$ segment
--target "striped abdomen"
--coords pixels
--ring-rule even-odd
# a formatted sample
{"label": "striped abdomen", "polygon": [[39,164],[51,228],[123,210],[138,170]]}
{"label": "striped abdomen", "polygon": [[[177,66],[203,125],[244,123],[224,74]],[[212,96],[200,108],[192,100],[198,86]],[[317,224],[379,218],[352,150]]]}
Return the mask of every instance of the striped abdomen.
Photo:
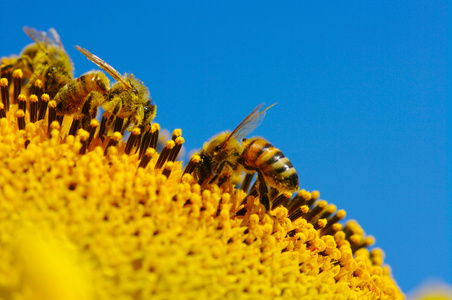
{"label": "striped abdomen", "polygon": [[57,103],[57,112],[60,114],[65,114],[69,115],[75,113],[80,109],[86,98],[91,92],[98,92],[101,94],[107,93],[109,86],[108,80],[102,72],[98,71],[91,71],[82,75],[75,80],[71,80],[62,88],[60,90],[54,99]]}
{"label": "striped abdomen", "polygon": [[242,153],[242,156],[245,168],[250,169],[258,169],[264,177],[266,184],[278,189],[279,191],[296,192],[298,189],[298,176],[292,164],[286,156],[278,149],[264,139],[260,138],[254,138],[244,141],[244,149]]}

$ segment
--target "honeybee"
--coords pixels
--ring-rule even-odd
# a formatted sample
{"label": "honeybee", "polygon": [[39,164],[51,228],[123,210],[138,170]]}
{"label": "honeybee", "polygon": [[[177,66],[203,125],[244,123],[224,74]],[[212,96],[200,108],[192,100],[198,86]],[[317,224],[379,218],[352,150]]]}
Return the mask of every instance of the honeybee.
{"label": "honeybee", "polygon": [[[100,67],[109,74],[117,81],[105,95],[105,102],[102,106],[104,111],[103,118],[109,122],[106,127],[110,127],[115,118],[115,131],[123,131],[132,123],[138,126],[144,126],[149,125],[155,116],[156,110],[156,106],[151,103],[149,91],[145,85],[137,78],[131,74],[126,74],[122,75],[111,66],[100,58],[80,46],[75,47],[90,60]],[[124,126],[123,121],[126,121]]]}
{"label": "honeybee", "polygon": [[29,79],[25,89],[29,90],[38,79],[45,83],[45,92],[52,98],[57,94],[59,90],[71,80],[73,68],[71,60],[65,50],[58,34],[54,28],[50,28],[47,32],[39,31],[33,28],[23,27],[25,32],[35,43],[26,46],[22,51],[19,57],[15,58],[2,58],[1,69],[1,73],[2,77],[7,77],[16,69],[21,69],[23,73],[23,79]]}
{"label": "honeybee", "polygon": [[[75,79],[70,80],[66,85],[61,88],[54,98],[57,103],[57,114],[62,115],[78,115],[82,120],[82,128],[87,129],[91,120],[96,117],[98,107],[102,105],[105,101],[105,95],[109,92],[110,88],[109,80],[103,72],[94,70],[86,73]],[[88,111],[81,111],[86,103],[88,106]]]}
{"label": "honeybee", "polygon": [[243,172],[254,173],[258,174],[261,202],[268,210],[270,205],[267,195],[267,185],[275,188],[281,192],[295,192],[299,189],[298,184],[298,175],[289,159],[283,155],[283,153],[266,140],[262,138],[256,137],[248,139],[244,138],[259,125],[262,121],[268,108],[260,111],[262,105],[258,105],[232,132],[226,131],[215,136],[205,143],[199,154],[201,158],[201,163],[197,165],[194,171],[195,176],[201,184],[214,181],[219,176],[229,177]]}

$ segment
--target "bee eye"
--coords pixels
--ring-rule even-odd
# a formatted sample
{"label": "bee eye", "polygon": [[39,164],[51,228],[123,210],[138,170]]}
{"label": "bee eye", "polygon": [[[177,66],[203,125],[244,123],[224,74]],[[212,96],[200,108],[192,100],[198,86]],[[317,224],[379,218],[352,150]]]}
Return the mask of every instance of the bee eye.
{"label": "bee eye", "polygon": [[54,72],[56,71],[55,67],[50,67],[45,74],[46,78],[50,78],[52,77]]}
{"label": "bee eye", "polygon": [[132,93],[134,93],[136,96],[138,94],[138,90],[134,88],[133,84],[131,84],[133,83],[129,81],[130,87],[131,85],[132,91],[131,89]]}

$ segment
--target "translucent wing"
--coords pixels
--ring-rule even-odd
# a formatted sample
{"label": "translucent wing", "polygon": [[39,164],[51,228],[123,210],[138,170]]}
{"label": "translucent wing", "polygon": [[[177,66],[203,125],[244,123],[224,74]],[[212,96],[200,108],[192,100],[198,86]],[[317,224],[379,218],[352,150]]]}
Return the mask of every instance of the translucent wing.
{"label": "translucent wing", "polygon": [[61,49],[65,49],[64,48],[59,35],[56,30],[53,27],[48,30],[48,39],[50,43],[54,45],[58,45]]}
{"label": "translucent wing", "polygon": [[49,28],[48,32],[40,31],[36,29],[25,26],[24,25],[23,29],[26,34],[37,44],[44,45],[44,47],[48,47],[49,45],[56,46],[62,49],[64,49],[60,38],[58,34],[54,28]]}
{"label": "translucent wing", "polygon": [[240,140],[245,137],[261,124],[265,116],[267,110],[271,107],[276,104],[276,103],[260,111],[259,111],[263,104],[259,105],[238,125],[230,135],[223,143],[221,146],[221,148],[225,146],[231,138],[238,140]]}
{"label": "translucent wing", "polygon": [[23,29],[26,34],[40,47],[41,47],[44,52],[45,50],[45,49],[49,43],[48,37],[46,32],[40,31],[36,29],[24,26]]}
{"label": "translucent wing", "polygon": [[46,32],[36,30],[36,29],[24,26],[23,29],[26,34],[36,43],[47,43],[48,41]]}
{"label": "translucent wing", "polygon": [[115,80],[120,81],[127,87],[132,90],[132,87],[128,81],[117,71],[111,66],[100,58],[87,50],[79,46],[75,46],[75,48],[85,55],[86,57],[100,67],[114,78]]}

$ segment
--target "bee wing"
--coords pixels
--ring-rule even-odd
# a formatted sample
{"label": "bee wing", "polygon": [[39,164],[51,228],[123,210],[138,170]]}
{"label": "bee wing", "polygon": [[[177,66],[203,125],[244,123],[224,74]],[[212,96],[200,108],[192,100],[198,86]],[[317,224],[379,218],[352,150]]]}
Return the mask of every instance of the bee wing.
{"label": "bee wing", "polygon": [[40,31],[34,28],[24,26],[23,29],[26,34],[38,45],[43,48],[44,52],[45,51],[45,47],[50,43],[46,32]]}
{"label": "bee wing", "polygon": [[49,45],[51,45],[59,47],[63,49],[64,49],[60,38],[58,34],[54,28],[49,28],[48,32],[40,31],[34,28],[24,26],[23,29],[26,34],[37,44],[44,44],[46,48]]}
{"label": "bee wing", "polygon": [[97,56],[93,54],[87,50],[77,45],[74,47],[86,56],[86,57],[100,67],[114,78],[115,80],[120,81],[127,87],[131,90],[132,88],[129,82],[117,71],[111,66],[103,60]]}
{"label": "bee wing", "polygon": [[222,147],[224,147],[231,138],[239,140],[243,139],[245,137],[261,124],[265,116],[267,110],[271,107],[276,104],[276,103],[260,111],[259,111],[263,104],[259,105],[238,125],[230,135],[223,143]]}
{"label": "bee wing", "polygon": [[48,39],[50,43],[54,45],[58,45],[61,49],[64,49],[61,39],[59,35],[56,30],[53,27],[48,30]]}

